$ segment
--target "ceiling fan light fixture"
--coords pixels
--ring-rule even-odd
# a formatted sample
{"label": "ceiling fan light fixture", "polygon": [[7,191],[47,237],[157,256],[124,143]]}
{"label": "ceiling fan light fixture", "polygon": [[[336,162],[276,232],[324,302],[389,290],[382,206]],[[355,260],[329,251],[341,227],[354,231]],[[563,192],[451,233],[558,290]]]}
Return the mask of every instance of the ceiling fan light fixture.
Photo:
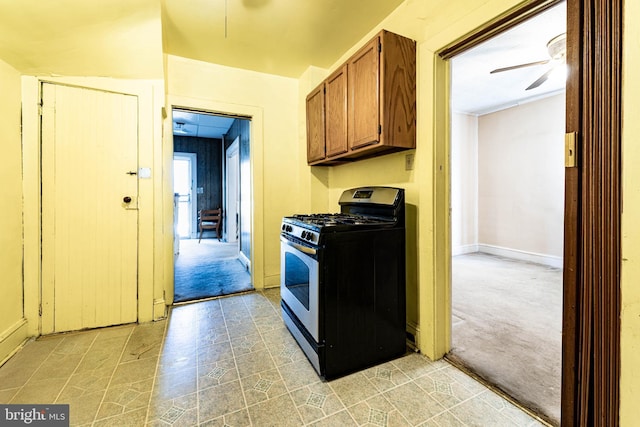
{"label": "ceiling fan light fixture", "polygon": [[553,38],[547,43],[547,47],[549,55],[553,60],[562,60],[566,55],[566,33],[563,33]]}

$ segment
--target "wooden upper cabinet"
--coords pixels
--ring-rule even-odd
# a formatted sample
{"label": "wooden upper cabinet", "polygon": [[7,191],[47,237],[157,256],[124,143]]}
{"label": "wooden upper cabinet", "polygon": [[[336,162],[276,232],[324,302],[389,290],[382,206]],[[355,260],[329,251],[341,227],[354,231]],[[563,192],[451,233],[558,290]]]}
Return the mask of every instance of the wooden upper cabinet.
{"label": "wooden upper cabinet", "polygon": [[307,118],[306,122],[307,128],[307,160],[309,164],[325,158],[325,109],[324,82],[308,95],[306,99],[306,108]]}
{"label": "wooden upper cabinet", "polygon": [[325,82],[325,118],[326,156],[330,157],[344,153],[348,151],[347,130],[348,132],[347,119],[347,66],[345,65],[330,76]]}
{"label": "wooden upper cabinet", "polygon": [[379,119],[380,105],[379,91],[380,59],[379,51],[380,47],[380,38],[376,37],[354,55],[348,64],[349,80],[349,97],[348,101],[349,107],[349,145],[351,149],[358,148],[373,143],[378,142],[379,128],[380,123]]}
{"label": "wooden upper cabinet", "polygon": [[[413,149],[416,143],[416,43],[412,40],[383,30],[368,43],[360,49],[342,66],[331,75],[307,97],[307,117],[308,163],[312,165],[334,165],[362,158],[380,155],[400,150]],[[324,132],[319,131],[321,119],[324,124]],[[317,111],[322,104],[323,112]]]}

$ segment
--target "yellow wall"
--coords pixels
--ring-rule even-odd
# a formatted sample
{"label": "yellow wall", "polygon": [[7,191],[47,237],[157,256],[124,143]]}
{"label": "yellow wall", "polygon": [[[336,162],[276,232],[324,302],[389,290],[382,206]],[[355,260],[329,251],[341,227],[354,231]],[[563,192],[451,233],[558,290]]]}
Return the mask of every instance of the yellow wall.
{"label": "yellow wall", "polygon": [[[406,188],[409,211],[408,255],[417,261],[409,270],[409,321],[415,322],[423,352],[433,358],[441,356],[448,346],[449,322],[448,301],[447,196],[448,158],[447,66],[434,52],[517,5],[521,0],[407,0],[326,71],[311,67],[298,81],[172,57],[165,57],[168,104],[252,116],[254,218],[253,267],[257,286],[277,286],[279,273],[278,226],[281,216],[296,212],[337,210],[336,199],[344,188],[365,184],[394,185]],[[304,96],[318,83],[382,27],[418,40],[418,133],[414,171],[404,171],[404,152],[333,168],[307,167],[305,157]],[[640,215],[640,149],[640,122],[633,116],[640,101],[640,89],[634,77],[640,73],[640,27],[632,25],[632,17],[640,16],[640,3],[626,0],[625,21],[623,168],[623,216],[621,424],[634,426],[637,416],[636,403],[640,390],[640,223],[636,220]],[[0,159],[3,200],[0,264],[2,297],[0,301],[0,342],[21,319],[20,272],[21,253],[20,226],[20,177],[19,126],[19,73],[0,62],[0,82],[4,92],[0,112],[3,155]],[[171,200],[167,198],[169,173],[162,180],[157,172],[148,193],[152,204],[143,214],[150,224],[143,227],[142,248],[149,251],[143,268],[142,317],[151,319],[154,304],[159,307],[170,282],[172,260],[169,236],[171,229]],[[30,334],[37,334],[38,269],[37,232],[37,125],[25,126],[24,178],[25,216],[25,310]],[[159,112],[153,108],[163,96],[143,81],[137,89],[147,92],[142,122],[149,142],[145,154],[157,171],[170,169],[171,137],[164,138],[164,146],[160,142]],[[23,85],[23,101],[34,101],[33,79]],[[36,103],[25,106],[29,115],[24,121],[35,121]],[[171,131],[170,121],[165,121],[165,135]],[[0,346],[0,361],[5,354]]]}
{"label": "yellow wall", "polygon": [[[301,210],[304,206],[299,173],[299,157],[307,154],[298,143],[298,80],[216,65],[169,55],[167,59],[168,101],[169,106],[189,107],[205,111],[237,114],[251,117],[251,158],[253,218],[251,254],[253,282],[257,288],[279,286],[280,257],[279,228],[282,217]],[[165,147],[167,156],[171,155],[171,142]],[[165,135],[170,135],[171,131],[165,127]],[[168,182],[167,192],[171,191]]]}
{"label": "yellow wall", "polygon": [[0,59],[0,87],[2,87],[2,101],[0,105],[0,140],[2,155],[0,159],[0,200],[2,200],[0,212],[0,363],[15,350],[17,346],[23,342],[27,335],[23,313],[22,262],[22,207],[20,117],[21,95],[20,73]]}
{"label": "yellow wall", "polygon": [[624,13],[623,88],[622,94],[623,102],[623,162],[622,167],[623,173],[622,260],[621,299],[621,382],[620,386],[621,398],[620,418],[621,426],[632,426],[638,424],[638,398],[640,394],[640,224],[640,170],[640,122],[637,118],[637,110],[640,103],[640,85],[637,78],[640,72],[640,28],[635,20],[640,14],[640,3],[632,0],[626,0]]}

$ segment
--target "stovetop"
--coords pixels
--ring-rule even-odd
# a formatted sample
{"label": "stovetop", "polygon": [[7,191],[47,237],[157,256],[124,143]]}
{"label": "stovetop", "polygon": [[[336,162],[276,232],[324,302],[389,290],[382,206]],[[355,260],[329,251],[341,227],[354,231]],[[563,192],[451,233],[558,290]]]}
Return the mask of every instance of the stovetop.
{"label": "stovetop", "polygon": [[404,227],[404,190],[390,187],[360,187],[344,191],[339,201],[341,213],[300,214],[284,217],[281,226],[282,235],[287,238],[295,238],[307,244],[320,245],[323,235],[330,233],[337,233],[396,227]]}
{"label": "stovetop", "polygon": [[361,215],[342,213],[331,213],[329,214],[298,214],[285,218],[294,223],[310,226],[318,229],[339,225],[365,225],[390,223],[393,219],[385,219]]}

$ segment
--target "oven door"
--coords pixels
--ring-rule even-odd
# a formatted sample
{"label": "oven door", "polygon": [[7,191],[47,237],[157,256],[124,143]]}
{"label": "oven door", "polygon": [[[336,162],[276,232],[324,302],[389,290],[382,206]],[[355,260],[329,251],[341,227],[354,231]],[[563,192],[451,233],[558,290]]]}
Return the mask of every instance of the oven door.
{"label": "oven door", "polygon": [[319,331],[319,273],[317,257],[318,253],[317,249],[306,246],[281,236],[281,298],[287,305],[316,341],[320,342]]}

